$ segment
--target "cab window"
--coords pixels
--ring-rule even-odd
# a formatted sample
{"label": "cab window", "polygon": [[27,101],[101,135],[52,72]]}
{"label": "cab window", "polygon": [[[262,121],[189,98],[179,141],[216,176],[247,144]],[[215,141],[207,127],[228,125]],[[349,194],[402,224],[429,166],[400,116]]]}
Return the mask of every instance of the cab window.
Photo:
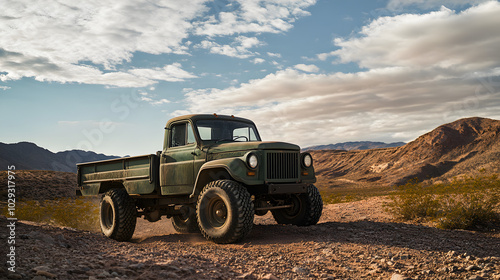
{"label": "cab window", "polygon": [[192,127],[190,123],[184,123],[180,124],[176,124],[172,126],[171,132],[171,136],[170,147],[177,147],[195,143],[195,138],[194,133]]}

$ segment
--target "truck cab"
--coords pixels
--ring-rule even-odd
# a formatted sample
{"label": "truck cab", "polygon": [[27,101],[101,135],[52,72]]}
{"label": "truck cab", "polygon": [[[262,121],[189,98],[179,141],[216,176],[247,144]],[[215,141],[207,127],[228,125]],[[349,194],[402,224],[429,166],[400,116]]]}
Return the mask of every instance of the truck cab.
{"label": "truck cab", "polygon": [[[231,243],[240,241],[251,231],[254,215],[264,215],[270,210],[277,223],[304,226],[316,224],[321,216],[322,206],[321,196],[314,185],[315,179],[312,157],[309,153],[301,153],[299,146],[290,143],[262,141],[255,124],[250,120],[238,117],[212,114],[214,115],[186,115],[169,120],[166,125],[163,150],[151,155],[78,165],[78,179],[80,191],[84,195],[104,194],[101,203],[101,229],[106,236],[119,240],[129,240],[135,229],[135,218],[142,216],[153,223],[163,216],[170,218],[175,229],[180,232],[200,232],[209,240],[219,243]],[[121,214],[130,218],[121,221],[115,221]],[[130,224],[121,230],[115,226]]]}

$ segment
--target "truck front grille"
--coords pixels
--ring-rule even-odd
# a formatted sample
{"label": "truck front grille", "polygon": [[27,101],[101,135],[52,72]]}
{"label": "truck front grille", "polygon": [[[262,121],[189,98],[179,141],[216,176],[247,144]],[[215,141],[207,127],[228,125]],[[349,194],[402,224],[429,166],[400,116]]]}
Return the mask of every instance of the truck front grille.
{"label": "truck front grille", "polygon": [[297,179],[299,174],[299,153],[295,152],[267,152],[267,179],[274,180],[293,179]]}

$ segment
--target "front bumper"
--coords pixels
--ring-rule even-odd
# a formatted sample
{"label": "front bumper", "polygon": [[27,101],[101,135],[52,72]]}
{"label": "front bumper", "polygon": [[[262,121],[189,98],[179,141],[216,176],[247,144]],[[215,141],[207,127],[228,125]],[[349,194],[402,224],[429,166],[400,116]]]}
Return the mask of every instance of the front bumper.
{"label": "front bumper", "polygon": [[268,184],[267,185],[269,194],[288,194],[305,193],[307,192],[307,188],[308,184],[304,183],[284,184],[276,184],[270,183]]}

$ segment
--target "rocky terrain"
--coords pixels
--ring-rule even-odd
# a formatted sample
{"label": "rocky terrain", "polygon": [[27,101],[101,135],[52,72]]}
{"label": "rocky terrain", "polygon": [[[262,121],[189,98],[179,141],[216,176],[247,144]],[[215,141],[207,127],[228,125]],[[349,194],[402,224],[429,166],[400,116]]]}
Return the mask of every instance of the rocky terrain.
{"label": "rocky terrain", "polygon": [[[65,197],[71,197],[75,196],[76,190],[76,173],[38,170],[15,170],[16,176],[15,182],[16,186],[16,198],[24,200],[30,200],[34,199],[38,200],[51,199]],[[0,182],[3,182],[0,186],[0,197],[2,197],[2,202],[6,201],[5,197],[7,193],[7,181],[8,175],[7,171],[0,171]]]}
{"label": "rocky terrain", "polygon": [[332,150],[310,151],[315,161],[315,169],[321,186],[327,187],[344,186],[364,186],[405,184],[408,180],[416,178],[421,181],[436,182],[466,175],[500,173],[500,121],[476,117],[459,120],[439,127],[432,131],[401,147],[358,151],[340,151]]}
{"label": "rocky terrain", "polygon": [[[28,222],[17,222],[16,233],[16,244],[17,260],[15,274],[8,274],[4,265],[0,270],[0,278],[5,279],[178,279],[500,279],[500,234],[442,230],[415,224],[396,222],[382,208],[387,199],[378,197],[363,201],[326,206],[319,224],[311,227],[282,226],[275,223],[270,215],[256,218],[253,232],[240,244],[220,245],[208,242],[198,234],[179,234],[174,232],[168,218],[152,224],[140,219],[132,242],[117,242],[97,233],[55,227]],[[6,228],[6,220],[3,216],[0,220],[2,229]],[[5,242],[7,234],[2,231],[1,241]]]}

